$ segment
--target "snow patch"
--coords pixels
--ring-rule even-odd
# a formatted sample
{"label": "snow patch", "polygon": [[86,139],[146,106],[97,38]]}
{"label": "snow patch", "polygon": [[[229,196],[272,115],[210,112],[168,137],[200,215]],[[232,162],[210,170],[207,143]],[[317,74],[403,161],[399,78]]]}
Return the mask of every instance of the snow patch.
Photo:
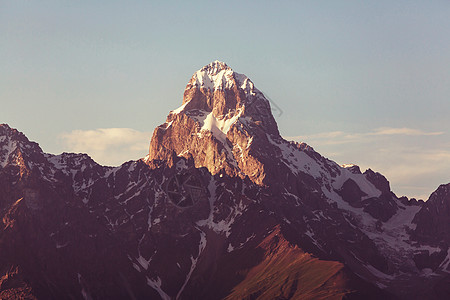
{"label": "snow patch", "polygon": [[8,143],[4,146],[3,145],[2,150],[6,152],[6,154],[2,156],[0,162],[0,166],[3,168],[7,165],[9,160],[8,159],[11,154],[17,149],[17,142],[10,139],[8,139]]}
{"label": "snow patch", "polygon": [[135,263],[132,263],[133,267],[139,272],[141,272],[141,270],[139,266]]}
{"label": "snow patch", "polygon": [[180,299],[180,297],[185,287],[189,281],[193,272],[195,271],[196,266],[201,254],[205,248],[207,242],[206,237],[206,233],[202,231],[199,228],[200,234],[200,238],[198,254],[196,258],[195,259],[192,255],[191,258],[191,267],[189,272],[187,275],[184,283],[177,294],[176,299]]}
{"label": "snow patch", "polygon": [[238,109],[237,111],[232,112],[232,117],[223,116],[221,117],[215,117],[212,112],[208,113],[204,111],[202,115],[196,116],[192,116],[196,121],[200,123],[201,128],[200,131],[209,131],[219,140],[224,144],[226,140],[226,136],[232,125],[236,123],[239,118],[242,114],[242,110]]}
{"label": "snow patch", "polygon": [[173,110],[169,113],[174,114],[178,114],[182,112],[187,104],[186,102],[185,104],[184,104],[178,108],[174,110]]}
{"label": "snow patch", "polygon": [[449,267],[450,263],[450,249],[449,247],[447,251],[447,255],[446,257],[440,265],[439,268],[443,271],[447,273],[450,273]]}
{"label": "snow patch", "polygon": [[290,168],[293,174],[297,174],[300,172],[302,172],[310,175],[317,179],[322,178],[326,178],[328,172],[323,168],[321,164],[302,151],[293,146],[284,140],[279,142],[272,139],[268,133],[267,135],[268,141],[273,145],[280,149],[282,154],[282,159],[285,165]]}
{"label": "snow patch", "polygon": [[56,248],[58,249],[66,247],[69,243],[70,242],[67,242],[63,244],[56,243]]}
{"label": "snow patch", "polygon": [[88,293],[85,288],[83,283],[82,282],[82,277],[80,273],[77,273],[78,279],[78,281],[80,285],[82,288],[81,293],[82,295],[84,300],[91,300],[92,298]]}
{"label": "snow patch", "polygon": [[146,270],[147,270],[150,263],[152,259],[152,257],[149,258],[151,259],[146,260],[142,255],[138,255],[140,256],[136,258],[137,262]]}
{"label": "snow patch", "polygon": [[233,87],[234,84],[232,79],[234,73],[231,68],[224,63],[216,60],[208,65],[199,70],[200,71],[195,72],[190,82],[191,87],[199,87],[208,89],[213,90],[221,90]]}
{"label": "snow patch", "polygon": [[356,174],[352,172],[346,168],[342,168],[341,175],[336,178],[333,183],[333,188],[337,189],[337,190],[341,189],[343,185],[348,179],[352,179],[366,195],[361,199],[367,199],[375,197],[377,198],[381,196],[381,191],[376,188],[371,182],[367,180],[364,174]]}
{"label": "snow patch", "polygon": [[148,285],[157,291],[162,299],[163,300],[169,300],[171,299],[169,295],[168,295],[162,290],[161,285],[162,287],[162,282],[159,276],[157,276],[155,280],[150,279],[146,276],[147,281],[147,285]]}
{"label": "snow patch", "polygon": [[380,279],[387,280],[391,280],[395,278],[394,276],[384,273],[379,270],[371,265],[364,265],[369,272]]}
{"label": "snow patch", "polygon": [[226,217],[218,222],[214,222],[214,218],[215,204],[216,198],[221,198],[216,195],[216,183],[212,176],[208,187],[210,194],[209,200],[210,208],[210,213],[207,219],[198,221],[195,223],[199,226],[206,226],[211,229],[217,233],[225,233],[227,238],[231,233],[231,227],[234,223],[236,217],[240,216],[246,208],[242,201],[235,205],[231,210],[230,214]]}

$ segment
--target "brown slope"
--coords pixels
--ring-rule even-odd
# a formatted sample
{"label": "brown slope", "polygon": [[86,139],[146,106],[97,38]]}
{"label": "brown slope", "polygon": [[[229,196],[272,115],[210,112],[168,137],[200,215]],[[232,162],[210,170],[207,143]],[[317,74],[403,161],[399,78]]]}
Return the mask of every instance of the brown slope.
{"label": "brown slope", "polygon": [[320,260],[305,252],[296,246],[291,245],[282,235],[279,226],[259,244],[258,248],[264,250],[264,258],[260,263],[250,269],[242,271],[247,272],[245,279],[235,287],[232,291],[225,299],[231,300],[232,299],[342,299],[349,291],[346,287],[347,280],[342,271],[344,266],[340,262]]}

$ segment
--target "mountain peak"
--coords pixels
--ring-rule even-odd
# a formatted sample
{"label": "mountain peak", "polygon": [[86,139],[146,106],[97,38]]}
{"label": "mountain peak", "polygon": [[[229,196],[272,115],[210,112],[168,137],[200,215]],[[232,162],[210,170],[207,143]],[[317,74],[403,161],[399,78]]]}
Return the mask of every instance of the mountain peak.
{"label": "mountain peak", "polygon": [[205,72],[211,75],[216,75],[220,72],[222,71],[231,70],[231,69],[225,62],[221,62],[221,61],[216,60],[214,61],[200,69],[201,72]]}
{"label": "mountain peak", "polygon": [[[252,123],[256,123],[268,133],[279,135],[276,123],[271,112],[270,104],[262,92],[258,90],[247,76],[233,71],[226,63],[216,60],[196,71],[191,78],[186,87],[184,94],[182,106],[172,112],[166,123],[170,122],[175,115],[182,113],[187,115],[198,121],[200,119],[205,120],[204,116],[209,116],[213,123],[227,123],[227,127],[241,118],[249,117]],[[205,126],[204,122],[200,121],[200,127],[204,128],[212,126]],[[226,135],[228,130],[220,130]]]}
{"label": "mountain peak", "polygon": [[251,106],[260,107],[257,111],[254,109],[253,114],[271,115],[269,102],[265,97],[263,93],[258,90],[247,76],[233,71],[226,63],[216,60],[196,71],[193,75],[185,88],[182,106],[171,113],[177,114],[181,112],[197,111],[212,112],[215,117],[221,118],[226,115],[247,111],[247,116],[249,112],[248,109]]}
{"label": "mountain peak", "polygon": [[144,159],[148,162],[154,159],[159,160],[167,160],[174,155],[187,157],[191,154],[194,159],[196,167],[205,166],[215,175],[224,169],[227,174],[240,175],[252,174],[259,183],[265,177],[264,164],[258,157],[269,155],[266,150],[259,151],[269,144],[268,136],[272,136],[276,140],[281,139],[276,122],[271,112],[270,103],[245,75],[234,72],[228,65],[219,61],[214,61],[195,72],[186,87],[183,100],[183,105],[169,114],[165,123],[155,129],[150,145],[149,155]]}
{"label": "mountain peak", "polygon": [[[235,86],[239,86],[242,84],[242,80],[249,79],[244,75],[240,75],[236,76],[236,73],[225,63],[217,60],[206,65],[199,70],[194,73],[191,79],[186,87],[186,91],[187,90],[194,88],[210,90],[220,90],[229,89]],[[235,80],[239,78],[241,80]]]}
{"label": "mountain peak", "polygon": [[0,167],[3,168],[11,163],[15,164],[19,164],[19,161],[24,158],[27,158],[33,155],[38,155],[43,152],[37,143],[29,141],[27,137],[21,132],[16,129],[12,128],[7,124],[0,124]]}

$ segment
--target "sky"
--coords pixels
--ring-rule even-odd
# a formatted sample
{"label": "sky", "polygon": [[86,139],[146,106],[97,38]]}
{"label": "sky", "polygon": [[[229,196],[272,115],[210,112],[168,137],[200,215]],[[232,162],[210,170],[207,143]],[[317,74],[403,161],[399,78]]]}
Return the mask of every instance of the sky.
{"label": "sky", "polygon": [[214,60],[224,61],[236,72],[246,74],[271,100],[281,134],[288,139],[307,142],[318,152],[340,164],[349,163],[358,164],[362,170],[370,168],[387,176],[396,195],[426,199],[441,184],[450,182],[450,17],[450,1],[442,1],[120,1],[45,1],[0,0],[0,121],[25,133],[30,140],[37,141],[45,152],[57,154],[64,152],[84,152],[103,165],[116,165],[146,156],[153,129],[164,121],[169,111],[181,106],[184,88],[194,72]]}

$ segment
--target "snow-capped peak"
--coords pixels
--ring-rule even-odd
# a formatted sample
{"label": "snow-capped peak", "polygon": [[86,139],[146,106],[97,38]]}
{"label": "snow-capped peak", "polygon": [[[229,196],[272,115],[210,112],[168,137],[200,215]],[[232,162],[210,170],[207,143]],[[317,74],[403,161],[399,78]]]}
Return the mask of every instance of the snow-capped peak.
{"label": "snow-capped peak", "polygon": [[217,60],[205,66],[196,72],[195,72],[186,88],[187,89],[194,87],[204,88],[212,90],[231,88],[233,85],[233,70],[224,63]]}
{"label": "snow-capped peak", "polygon": [[225,63],[217,60],[205,66],[196,72],[195,72],[187,86],[186,89],[189,89],[195,87],[201,88],[205,88],[213,91],[218,90],[229,89],[236,85],[240,88],[243,89],[246,94],[254,94],[254,85],[247,76],[235,72]]}
{"label": "snow-capped peak", "polygon": [[224,71],[225,70],[231,70],[231,69],[226,63],[216,60],[205,66],[201,69],[199,71],[205,72],[212,76],[216,75],[220,72]]}
{"label": "snow-capped peak", "polygon": [[0,168],[4,168],[6,166],[11,162],[16,162],[17,156],[17,151],[21,152],[25,152],[29,153],[34,152],[40,153],[42,150],[37,143],[31,142],[26,138],[24,134],[20,132],[15,129],[10,127],[6,124],[0,124]]}
{"label": "snow-capped peak", "polygon": [[[261,109],[265,111],[264,115],[270,114],[270,105],[263,93],[256,88],[251,80],[245,75],[233,71],[226,63],[216,60],[195,72],[185,88],[182,106],[170,113],[174,115],[184,112],[194,110],[201,110],[209,112],[213,111],[214,116],[221,118],[233,111],[244,108],[247,104],[256,105],[260,108],[253,110],[259,114]],[[231,93],[223,93],[228,89]]]}
{"label": "snow-capped peak", "polygon": [[229,129],[240,120],[242,124],[248,125],[252,123],[252,128],[261,128],[268,133],[277,135],[279,134],[276,123],[272,115],[269,102],[265,97],[263,93],[256,88],[251,80],[245,75],[234,72],[227,64],[216,60],[195,72],[185,89],[182,106],[172,111],[171,112],[162,128],[166,129],[170,127],[179,114],[185,115],[196,122],[203,131],[209,131],[221,141],[225,141],[225,137]]}

